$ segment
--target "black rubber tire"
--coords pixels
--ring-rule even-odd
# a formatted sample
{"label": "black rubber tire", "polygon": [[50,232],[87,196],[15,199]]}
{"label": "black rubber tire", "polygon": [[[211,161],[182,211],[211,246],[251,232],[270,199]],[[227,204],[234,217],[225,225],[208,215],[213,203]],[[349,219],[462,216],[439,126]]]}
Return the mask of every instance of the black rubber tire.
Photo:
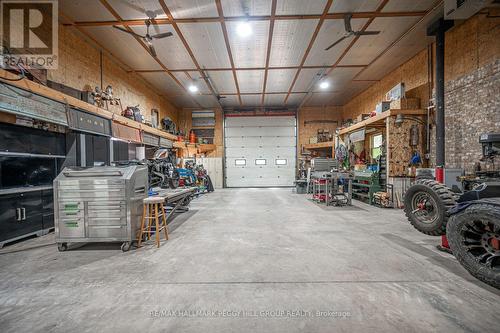
{"label": "black rubber tire", "polygon": [[[446,227],[448,220],[448,216],[447,211],[456,204],[455,195],[448,187],[434,180],[426,179],[418,180],[418,181],[407,190],[404,199],[404,211],[409,221],[415,229],[425,234],[435,236],[440,236],[446,234]],[[412,211],[412,200],[415,195],[421,192],[425,192],[434,199],[437,205],[437,219],[431,223],[425,223],[418,219]]]}
{"label": "black rubber tire", "polygon": [[175,189],[179,187],[179,178],[171,178],[173,179],[169,179],[169,186],[171,189]]}
{"label": "black rubber tire", "polygon": [[482,281],[500,290],[500,268],[494,269],[489,267],[485,264],[480,262],[477,257],[473,255],[467,250],[463,237],[463,233],[466,229],[466,225],[472,221],[484,221],[492,224],[497,233],[500,233],[500,207],[489,204],[479,204],[470,206],[464,210],[452,216],[449,221],[446,234],[451,249],[454,255],[462,266],[473,276]]}
{"label": "black rubber tire", "polygon": [[57,246],[58,246],[58,250],[61,252],[62,252],[66,251],[68,247],[67,244],[68,243],[58,243]]}

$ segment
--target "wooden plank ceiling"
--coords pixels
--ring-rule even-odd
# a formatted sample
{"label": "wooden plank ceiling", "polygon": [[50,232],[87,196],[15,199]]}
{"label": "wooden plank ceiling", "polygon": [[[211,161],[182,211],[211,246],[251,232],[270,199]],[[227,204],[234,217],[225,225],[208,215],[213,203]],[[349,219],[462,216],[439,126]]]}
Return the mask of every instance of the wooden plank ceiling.
{"label": "wooden plank ceiling", "polygon": [[[74,27],[89,37],[102,48],[116,57],[132,71],[140,74],[178,107],[208,108],[217,106],[232,107],[283,106],[295,107],[302,104],[308,106],[342,105],[424,48],[430,42],[425,36],[426,24],[442,12],[442,1],[432,0],[171,0],[59,0],[60,9],[64,24]],[[173,32],[172,37],[152,41],[158,54],[153,57],[144,41],[112,27],[116,25],[139,34],[146,34],[145,22],[147,10],[157,15],[151,33]],[[344,35],[344,15],[351,12],[353,30],[381,30],[379,35],[349,37],[328,51],[326,47]],[[236,33],[240,22],[247,22],[253,32],[245,38]],[[318,77],[330,83],[328,89],[318,89]],[[187,88],[193,84],[199,88],[194,94]]]}

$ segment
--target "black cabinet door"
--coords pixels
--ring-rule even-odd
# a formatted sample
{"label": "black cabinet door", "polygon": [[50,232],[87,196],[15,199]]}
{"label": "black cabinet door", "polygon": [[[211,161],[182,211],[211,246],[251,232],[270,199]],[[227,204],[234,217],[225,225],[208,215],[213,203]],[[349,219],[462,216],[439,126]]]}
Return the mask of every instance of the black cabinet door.
{"label": "black cabinet door", "polygon": [[53,190],[46,190],[42,191],[42,205],[43,219],[42,221],[43,225],[43,229],[47,229],[55,227],[54,226],[54,203]]}
{"label": "black cabinet door", "polygon": [[0,197],[0,241],[2,241],[14,238],[38,231],[42,229],[43,218],[41,192],[39,191],[24,193],[7,195]]}
{"label": "black cabinet door", "polygon": [[58,133],[8,124],[0,123],[0,151],[49,155],[60,155],[64,156],[66,147],[65,138],[65,134]]}

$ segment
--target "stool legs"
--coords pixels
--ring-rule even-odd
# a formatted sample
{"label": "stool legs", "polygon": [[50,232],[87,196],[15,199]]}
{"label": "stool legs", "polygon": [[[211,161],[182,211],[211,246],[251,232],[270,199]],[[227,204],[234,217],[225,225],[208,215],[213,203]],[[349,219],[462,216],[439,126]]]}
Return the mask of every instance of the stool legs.
{"label": "stool legs", "polygon": [[[141,228],[138,235],[137,245],[140,247],[144,233],[146,233],[147,240],[151,239],[151,235],[153,224],[155,227],[155,241],[159,249],[160,245],[160,235],[163,228],[166,240],[169,240],[167,222],[165,213],[164,208],[162,203],[149,203],[143,205],[143,213],[141,221]],[[159,220],[161,215],[161,221]]]}
{"label": "stool legs", "polygon": [[157,246],[159,249],[160,245],[160,232],[161,232],[159,224],[158,211],[158,204],[154,204],[155,220],[156,227],[155,232]]}
{"label": "stool legs", "polygon": [[168,230],[166,216],[166,212],[165,212],[163,204],[161,204],[162,218],[163,222],[163,226],[165,234],[166,240],[170,239],[169,238],[168,234]]}
{"label": "stool legs", "polygon": [[140,232],[139,233],[137,246],[140,247],[142,240],[144,227],[145,223],[146,213],[146,205],[143,205],[143,212],[141,220]]}

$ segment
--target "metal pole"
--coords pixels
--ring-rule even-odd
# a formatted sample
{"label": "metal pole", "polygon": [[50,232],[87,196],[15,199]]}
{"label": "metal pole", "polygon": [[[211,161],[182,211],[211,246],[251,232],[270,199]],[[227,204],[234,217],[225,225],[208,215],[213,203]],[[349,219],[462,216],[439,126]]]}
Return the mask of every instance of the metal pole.
{"label": "metal pole", "polygon": [[444,79],[444,63],[445,41],[445,26],[443,20],[441,20],[436,30],[436,169],[436,177],[438,181],[443,182],[443,169],[445,166],[445,112]]}

